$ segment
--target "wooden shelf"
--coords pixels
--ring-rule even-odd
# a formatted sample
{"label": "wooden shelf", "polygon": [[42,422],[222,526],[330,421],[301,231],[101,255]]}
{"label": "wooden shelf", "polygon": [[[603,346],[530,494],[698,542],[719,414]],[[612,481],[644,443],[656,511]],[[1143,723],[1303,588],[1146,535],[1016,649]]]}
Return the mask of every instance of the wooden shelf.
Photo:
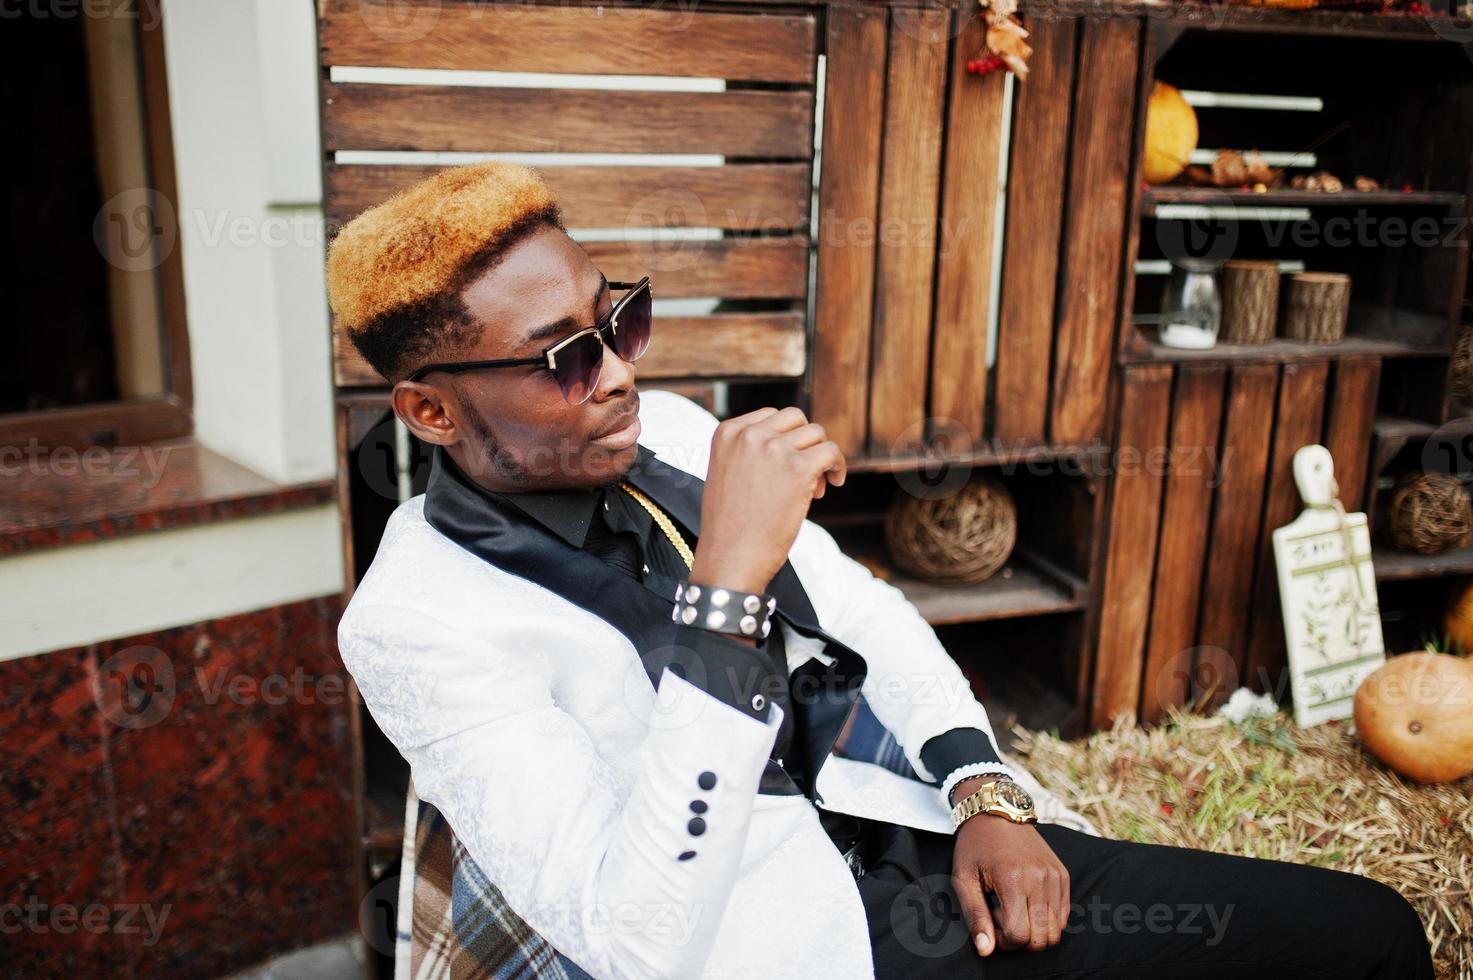
{"label": "wooden shelf", "polygon": [[1455,437],[1473,434],[1473,417],[1463,417],[1452,419],[1440,425],[1421,420],[1382,415],[1377,417],[1373,424],[1373,432],[1378,439],[1405,443],[1421,439],[1426,439],[1436,434],[1448,437]]}
{"label": "wooden shelf", "polygon": [[1007,564],[987,581],[974,585],[941,585],[916,579],[895,568],[884,553],[882,544],[872,528],[836,528],[832,530],[846,554],[863,564],[874,574],[900,590],[915,606],[928,623],[937,626],[1074,612],[1084,609],[1087,599],[1087,588],[1083,581],[1039,557],[1016,551]]}
{"label": "wooden shelf", "polygon": [[1374,545],[1371,553],[1377,581],[1401,581],[1462,575],[1473,575],[1473,546],[1453,550],[1434,555],[1426,555],[1415,552],[1405,551],[1382,545]]}
{"label": "wooden shelf", "polygon": [[1144,218],[1153,216],[1157,207],[1163,205],[1229,205],[1247,207],[1415,207],[1437,209],[1462,210],[1466,208],[1466,196],[1460,193],[1425,191],[1404,192],[1391,190],[1364,192],[1349,190],[1338,193],[1329,193],[1289,189],[1273,189],[1258,194],[1250,190],[1201,187],[1158,186],[1142,190],[1141,213]]}
{"label": "wooden shelf", "polygon": [[1152,328],[1137,328],[1138,342],[1134,350],[1127,349],[1122,357],[1128,363],[1179,362],[1209,363],[1254,361],[1268,363],[1336,359],[1349,356],[1368,355],[1384,357],[1447,356],[1447,351],[1437,348],[1420,348],[1390,341],[1358,336],[1348,336],[1337,344],[1323,344],[1277,339],[1266,344],[1252,345],[1220,343],[1207,350],[1184,350],[1165,346],[1151,338]]}
{"label": "wooden shelf", "polygon": [[[1153,18],[1162,17],[1162,26],[1169,28],[1196,28],[1206,30],[1236,31],[1455,44],[1454,29],[1468,29],[1469,22],[1448,17],[1430,18],[1403,13],[1380,13],[1326,10],[1288,10],[1198,2],[1174,4],[1167,12],[1152,3],[1139,6]],[[1083,0],[1062,0],[1068,6],[1078,6],[1086,11],[1095,6]],[[1127,5],[1113,9],[1129,11],[1131,5]]]}
{"label": "wooden shelf", "polygon": [[1065,459],[1083,459],[1099,449],[1085,446],[1069,445],[1035,445],[1023,446],[1007,444],[1000,440],[984,439],[968,452],[944,455],[919,456],[915,455],[858,455],[847,459],[847,470],[852,473],[884,473],[901,472],[952,465],[982,467]]}

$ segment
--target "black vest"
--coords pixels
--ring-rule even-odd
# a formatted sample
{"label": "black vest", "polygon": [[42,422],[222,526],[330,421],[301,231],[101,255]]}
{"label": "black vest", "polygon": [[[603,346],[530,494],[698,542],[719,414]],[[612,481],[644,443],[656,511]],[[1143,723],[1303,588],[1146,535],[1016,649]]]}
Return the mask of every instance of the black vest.
{"label": "black vest", "polygon": [[[625,574],[590,553],[574,547],[524,515],[487,497],[436,447],[425,500],[425,518],[431,526],[474,555],[510,573],[535,582],[604,620],[628,639],[639,654],[652,684],[657,685],[661,672],[689,651],[675,643],[680,627],[671,620],[674,597]],[[791,752],[796,752],[808,796],[814,800],[818,769],[835,747],[859,695],[866,668],[864,658],[823,631],[795,570],[786,561],[767,589],[777,600],[777,616],[800,634],[823,641],[832,666],[813,659],[793,673],[789,687],[795,696],[778,701],[783,710],[794,712],[795,737]],[[686,532],[698,539],[703,481],[657,459],[651,450],[639,445],[636,462],[625,478],[662,508]],[[770,761],[760,789],[765,794],[792,794],[801,791],[785,771]],[[774,667],[786,673],[785,662]]]}

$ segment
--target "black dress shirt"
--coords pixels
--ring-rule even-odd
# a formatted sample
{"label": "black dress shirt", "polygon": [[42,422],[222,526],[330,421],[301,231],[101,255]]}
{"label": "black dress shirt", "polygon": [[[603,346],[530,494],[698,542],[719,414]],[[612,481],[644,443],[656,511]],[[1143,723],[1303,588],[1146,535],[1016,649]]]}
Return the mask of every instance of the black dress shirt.
{"label": "black dress shirt", "polygon": [[[618,485],[589,490],[508,494],[486,493],[489,498],[519,511],[572,546],[584,550],[664,596],[673,596],[677,585],[687,580],[689,569],[671,541],[643,506]],[[725,701],[743,700],[732,705],[766,721],[774,704],[784,712],[771,757],[781,772],[770,767],[762,782],[766,792],[782,791],[781,782],[788,792],[806,791],[809,762],[801,746],[794,751],[794,732],[799,720],[789,681],[784,638],[775,618],[774,629],[754,647],[728,636],[693,626],[680,627],[678,643],[695,653],[694,662],[707,670],[742,672],[729,683],[698,685]],[[671,519],[693,554],[697,543],[695,535]],[[760,709],[753,709],[749,693],[761,693],[766,704]],[[717,587],[722,583],[701,583]]]}

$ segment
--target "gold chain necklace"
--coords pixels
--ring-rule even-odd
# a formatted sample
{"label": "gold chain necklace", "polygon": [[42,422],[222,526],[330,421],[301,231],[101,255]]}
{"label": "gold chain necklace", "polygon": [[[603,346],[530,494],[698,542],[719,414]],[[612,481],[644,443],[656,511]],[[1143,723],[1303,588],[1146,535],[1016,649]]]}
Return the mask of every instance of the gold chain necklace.
{"label": "gold chain necklace", "polygon": [[693,566],[693,555],[689,547],[671,521],[649,498],[625,481],[620,481],[618,486],[628,494],[648,512],[673,546],[689,569]]}

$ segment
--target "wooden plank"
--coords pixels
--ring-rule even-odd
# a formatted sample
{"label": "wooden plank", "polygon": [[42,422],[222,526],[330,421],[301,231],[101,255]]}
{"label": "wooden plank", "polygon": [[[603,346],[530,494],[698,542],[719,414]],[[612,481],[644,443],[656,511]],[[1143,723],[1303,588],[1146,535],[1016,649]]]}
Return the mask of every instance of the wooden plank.
{"label": "wooden plank", "polygon": [[824,134],[820,188],[812,378],[811,417],[826,426],[829,435],[846,454],[861,452],[865,439],[870,359],[870,330],[873,302],[880,138],[884,77],[877,67],[885,62],[885,11],[853,7],[832,7],[826,13],[826,72]]}
{"label": "wooden plank", "polygon": [[1434,555],[1428,555],[1397,549],[1389,545],[1374,544],[1372,557],[1376,580],[1381,581],[1404,581],[1408,580],[1473,575],[1473,546],[1456,549]]}
{"label": "wooden plank", "polygon": [[773,237],[667,242],[587,242],[582,247],[597,267],[611,280],[634,281],[649,274],[656,299],[699,297],[785,299],[806,297],[808,270],[808,240],[801,237]]}
{"label": "wooden plank", "polygon": [[[726,313],[700,317],[657,317],[654,324],[654,342],[638,366],[639,378],[763,377],[797,378],[803,375],[806,364],[805,328],[801,312],[763,312],[759,313]],[[336,382],[341,387],[383,387],[387,382],[365,362],[345,336],[334,328],[333,341]]]}
{"label": "wooden plank", "polygon": [[[706,227],[771,233],[804,229],[808,223],[810,206],[810,166],[806,164],[740,164],[708,167],[550,166],[537,168],[559,202],[567,228],[625,228],[635,223],[661,227]],[[445,168],[432,165],[327,165],[325,208],[330,225],[339,226],[359,213]]]}
{"label": "wooden plank", "polygon": [[1293,456],[1301,447],[1319,442],[1324,424],[1325,396],[1329,373],[1328,363],[1286,364],[1281,380],[1270,465],[1268,469],[1263,522],[1258,541],[1258,565],[1248,641],[1244,649],[1242,684],[1283,697],[1287,694],[1289,683],[1281,606],[1271,540],[1272,531],[1291,522],[1303,509],[1292,471]]}
{"label": "wooden plank", "polygon": [[1160,514],[1163,480],[1159,468],[1148,464],[1153,450],[1160,452],[1167,444],[1172,369],[1164,365],[1125,370],[1124,376],[1115,472],[1113,482],[1092,702],[1090,711],[1092,727],[1108,727],[1116,716],[1137,711]]}
{"label": "wooden plank", "polygon": [[1347,511],[1359,511],[1365,498],[1373,429],[1376,422],[1377,397],[1381,365],[1377,358],[1353,358],[1340,361],[1335,366],[1333,388],[1325,426],[1324,445],[1331,451],[1340,498]]}
{"label": "wooden plank", "polygon": [[1272,436],[1279,367],[1272,365],[1242,365],[1234,368],[1230,377],[1220,454],[1224,473],[1215,497],[1198,643],[1197,681],[1213,689],[1205,704],[1215,708],[1239,685],[1248,633],[1248,620],[1263,507],[1264,488]]}
{"label": "wooden plank", "polygon": [[959,31],[953,48],[941,208],[940,251],[937,272],[935,326],[933,333],[930,413],[936,420],[947,420],[947,431],[966,431],[974,442],[983,439],[987,377],[987,340],[996,213],[1000,176],[1000,146],[1004,108],[1005,72],[996,72],[979,78],[966,73],[965,62],[985,48],[986,26],[976,8],[970,8]]}
{"label": "wooden plank", "polygon": [[1005,442],[1032,444],[1045,441],[1060,241],[1063,222],[1064,181],[1067,170],[1070,95],[1072,91],[1077,20],[1052,20],[1034,17],[1027,22],[1034,51],[1028,81],[1017,88],[1011,151],[1015,177],[1009,181],[1000,314],[996,357],[993,429],[994,437]]}
{"label": "wooden plank", "polygon": [[1078,77],[1089,81],[1077,86],[1073,116],[1072,161],[1066,211],[1059,325],[1053,372],[1050,436],[1057,443],[1084,443],[1098,437],[1103,429],[1113,338],[1117,324],[1123,256],[1136,86],[1141,27],[1134,19],[1088,19],[1083,25]]}
{"label": "wooden plank", "polygon": [[620,152],[711,153],[742,157],[806,158],[812,154],[812,91],[653,92],[323,83],[323,137],[325,150],[384,150],[478,152]]}
{"label": "wooden plank", "polygon": [[1169,468],[1165,489],[1141,700],[1141,721],[1159,721],[1168,707],[1185,705],[1189,695],[1213,490],[1219,477],[1218,446],[1226,373],[1222,368],[1181,368],[1173,400]]}
{"label": "wooden plank", "polygon": [[682,7],[665,10],[607,6],[440,3],[435,0],[322,0],[320,26],[321,62],[326,65],[597,74],[684,76],[799,83],[812,81],[815,67],[816,19],[809,13],[713,13]]}
{"label": "wooden plank", "polygon": [[717,413],[718,406],[717,387],[719,382],[695,381],[673,381],[671,382],[655,382],[638,386],[643,390],[663,390],[675,393],[694,401],[713,414]]}
{"label": "wooden plank", "polygon": [[939,188],[942,119],[947,71],[947,35],[949,11],[897,9],[891,15],[879,208],[882,248],[878,251],[873,329],[873,358],[869,413],[869,449],[877,454],[904,450],[898,443],[908,435],[918,443],[924,436]]}
{"label": "wooden plank", "polygon": [[[1116,343],[1117,358],[1127,356],[1138,348],[1145,334],[1132,323],[1139,277],[1135,274],[1132,260],[1139,256],[1142,225],[1141,208],[1142,204],[1144,136],[1151,95],[1156,81],[1154,67],[1138,70],[1135,97],[1135,109],[1131,123],[1134,133],[1142,135],[1132,140],[1128,173],[1133,176],[1128,182],[1128,201],[1126,213],[1126,237],[1123,254],[1127,257],[1126,268],[1122,270],[1120,298],[1118,304],[1120,324]],[[1149,27],[1143,32],[1140,65],[1156,66],[1174,41],[1166,41],[1159,30]]]}

